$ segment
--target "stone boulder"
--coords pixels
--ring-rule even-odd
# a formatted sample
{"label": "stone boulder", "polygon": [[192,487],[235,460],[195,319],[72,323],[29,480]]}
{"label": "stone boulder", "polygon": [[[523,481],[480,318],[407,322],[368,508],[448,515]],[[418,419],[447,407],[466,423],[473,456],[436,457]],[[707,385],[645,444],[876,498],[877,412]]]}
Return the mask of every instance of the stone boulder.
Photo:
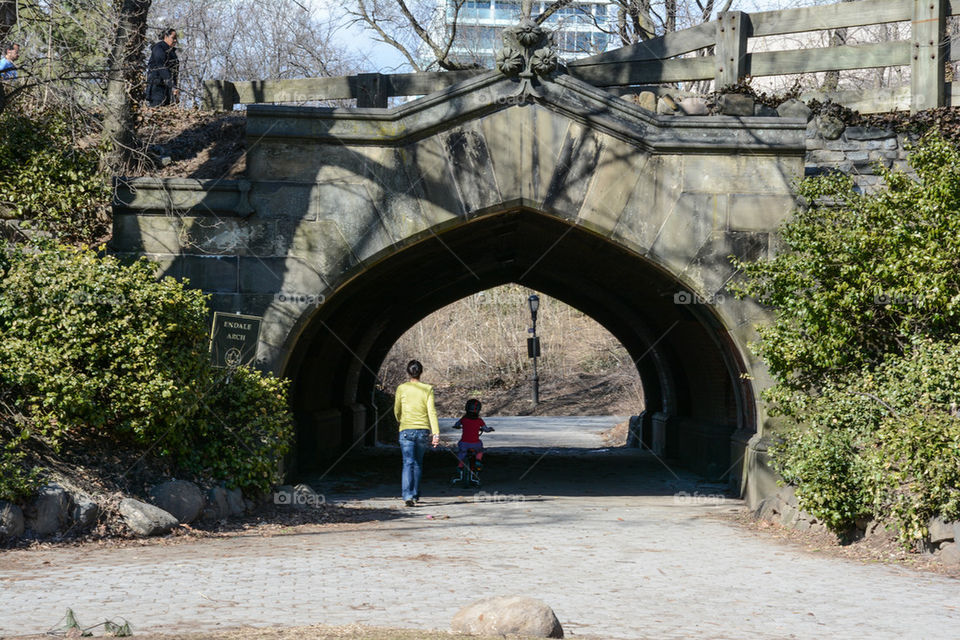
{"label": "stone boulder", "polygon": [[639,94],[636,98],[636,102],[640,107],[652,112],[656,112],[657,108],[657,97],[653,92],[645,91]]}
{"label": "stone boulder", "polygon": [[85,530],[93,526],[96,522],[100,511],[99,506],[91,497],[81,493],[72,494],[73,507],[71,513],[74,528],[79,531]]}
{"label": "stone boulder", "polygon": [[161,535],[167,533],[179,524],[178,520],[171,514],[156,506],[126,497],[120,502],[119,511],[125,523],[131,530],[140,535],[147,536]]}
{"label": "stone boulder", "polygon": [[53,484],[42,488],[39,493],[28,505],[24,513],[26,527],[38,535],[43,536],[52,534],[65,527],[70,520],[72,508],[72,497],[63,487]]}
{"label": "stone boulder", "polygon": [[765,117],[779,117],[778,111],[774,108],[768,105],[759,102],[755,104],[754,111],[754,116]]}
{"label": "stone boulder", "polygon": [[940,561],[945,564],[952,567],[960,567],[960,545],[952,542],[948,542],[941,545],[939,555]]}
{"label": "stone boulder", "polygon": [[813,111],[802,101],[795,99],[790,99],[780,104],[776,110],[780,117],[789,118],[797,118],[809,121]]}
{"label": "stone boulder", "polygon": [[451,625],[452,631],[459,633],[494,636],[511,634],[545,638],[564,638],[564,633],[559,621],[551,608],[541,601],[532,598],[516,596],[501,596],[483,599],[463,608],[454,615]]}
{"label": "stone boulder", "polygon": [[152,503],[175,517],[181,523],[189,523],[194,521],[202,512],[204,505],[204,498],[202,492],[194,483],[182,480],[171,480],[155,486],[149,492]]}
{"label": "stone boulder", "polygon": [[660,115],[673,115],[677,113],[679,109],[677,104],[670,95],[663,95],[658,99],[657,104],[656,113]]}
{"label": "stone boulder", "polygon": [[230,516],[230,510],[228,500],[228,494],[226,489],[222,487],[211,487],[206,494],[206,506],[203,510],[203,520],[216,521],[224,519]]}
{"label": "stone boulder", "polygon": [[739,116],[753,116],[755,112],[755,99],[747,94],[722,94],[717,103],[720,113],[724,115]]}
{"label": "stone boulder", "polygon": [[845,123],[837,117],[829,115],[822,115],[816,117],[814,121],[817,134],[827,140],[836,140],[843,134],[846,127]]}
{"label": "stone boulder", "polygon": [[25,524],[23,512],[20,507],[12,503],[0,500],[0,540],[14,539],[22,536],[25,530]]}
{"label": "stone boulder", "polygon": [[705,100],[697,97],[688,97],[679,101],[678,105],[680,109],[685,115],[694,116],[701,116],[709,114],[709,108]]}
{"label": "stone boulder", "polygon": [[943,542],[952,542],[955,538],[955,523],[945,521],[939,517],[934,517],[928,522],[929,540],[931,544],[936,545]]}
{"label": "stone boulder", "polygon": [[242,492],[240,489],[232,489],[227,491],[227,504],[230,515],[239,515],[244,513],[246,509]]}

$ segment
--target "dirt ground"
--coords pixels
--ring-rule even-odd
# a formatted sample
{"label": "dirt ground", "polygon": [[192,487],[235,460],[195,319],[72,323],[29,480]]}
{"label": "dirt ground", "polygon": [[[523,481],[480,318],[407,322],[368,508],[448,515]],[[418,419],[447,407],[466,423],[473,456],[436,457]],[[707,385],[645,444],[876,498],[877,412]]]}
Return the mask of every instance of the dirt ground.
{"label": "dirt ground", "polygon": [[223,178],[237,178],[245,172],[246,137],[245,133],[246,117],[243,112],[215,113],[181,109],[146,109],[138,131],[147,146],[148,152],[154,159],[154,166],[143,166],[142,175],[158,177],[186,177],[202,179]]}
{"label": "dirt ground", "polygon": [[576,416],[599,415],[637,415],[643,411],[642,400],[636,397],[631,385],[636,377],[634,371],[628,375],[616,372],[599,374],[582,374],[561,379],[540,379],[539,405],[534,406],[532,400],[532,381],[521,381],[514,385],[492,383],[488,388],[480,390],[471,387],[440,383],[434,386],[438,413],[447,416],[458,416],[463,414],[465,400],[475,396],[483,401],[483,416]]}
{"label": "dirt ground", "polygon": [[751,511],[745,510],[713,514],[709,516],[737,523],[746,534],[767,539],[771,538],[814,555],[854,560],[867,564],[881,564],[896,565],[919,571],[960,578],[960,567],[949,567],[940,562],[936,556],[902,548],[894,534],[886,531],[870,537],[848,542],[840,540],[836,535],[827,532],[801,531],[785,527],[777,523],[755,518]]}
{"label": "dirt ground", "polygon": [[[529,637],[513,635],[481,636],[434,631],[380,628],[354,625],[340,626],[314,625],[314,626],[282,628],[257,628],[251,627],[220,632],[161,634],[156,633],[138,634],[131,636],[140,640],[442,640],[471,638],[475,640],[533,640]],[[18,636],[16,640],[49,640],[51,633],[42,635]],[[81,637],[78,632],[64,632],[60,637]],[[96,636],[101,634],[95,629],[90,631]],[[576,636],[588,640],[587,636]]]}

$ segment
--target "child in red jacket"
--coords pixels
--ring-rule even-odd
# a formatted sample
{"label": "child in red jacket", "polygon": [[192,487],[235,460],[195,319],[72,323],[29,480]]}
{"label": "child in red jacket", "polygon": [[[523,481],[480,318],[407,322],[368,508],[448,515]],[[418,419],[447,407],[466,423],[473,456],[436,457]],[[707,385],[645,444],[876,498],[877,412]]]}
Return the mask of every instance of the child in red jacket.
{"label": "child in red jacket", "polygon": [[462,429],[461,439],[458,444],[458,451],[457,456],[459,460],[458,468],[463,468],[468,451],[472,449],[476,451],[476,470],[482,469],[483,445],[479,434],[495,430],[487,426],[479,414],[482,406],[479,399],[469,399],[466,404],[464,416],[453,425],[453,429]]}

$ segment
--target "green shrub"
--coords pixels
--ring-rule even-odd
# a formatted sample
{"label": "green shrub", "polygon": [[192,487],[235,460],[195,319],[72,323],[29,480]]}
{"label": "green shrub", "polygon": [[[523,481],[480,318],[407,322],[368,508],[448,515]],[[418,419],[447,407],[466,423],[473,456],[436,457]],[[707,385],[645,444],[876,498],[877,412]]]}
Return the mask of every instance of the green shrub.
{"label": "green shrub", "polygon": [[96,434],[144,446],[198,472],[208,472],[241,488],[266,489],[276,479],[272,473],[289,446],[291,424],[284,383],[255,371],[240,369],[230,375],[209,365],[207,319],[209,315],[203,294],[170,278],[156,279],[156,266],[143,258],[131,265],[84,250],[50,246],[39,249],[17,249],[8,256],[0,280],[0,383],[15,400],[17,409],[31,420],[37,435],[56,448],[68,432]]}
{"label": "green shrub", "polygon": [[774,466],[787,482],[795,484],[799,505],[840,533],[862,515],[893,519],[898,523],[902,542],[908,543],[925,535],[930,516],[960,517],[960,420],[955,416],[960,394],[960,269],[960,151],[934,133],[924,137],[909,157],[915,176],[883,170],[886,188],[870,196],[856,192],[848,177],[831,177],[805,181],[798,190],[807,203],[781,231],[787,250],[771,260],[741,264],[747,279],[733,288],[740,295],[752,295],[771,306],[776,321],[759,329],[760,340],[753,346],[767,363],[776,383],[765,395],[773,415],[787,416],[793,426],[782,431],[771,453]]}
{"label": "green shrub", "polygon": [[40,480],[39,468],[25,465],[25,452],[22,448],[30,433],[25,431],[13,436],[0,426],[0,499],[12,502],[20,502],[39,488]]}
{"label": "green shrub", "polygon": [[209,390],[209,402],[203,402],[205,410],[199,415],[190,439],[181,440],[180,444],[188,447],[178,452],[178,456],[190,469],[210,477],[226,479],[233,486],[264,490],[280,480],[278,462],[288,451],[293,435],[292,417],[287,408],[288,381],[263,375],[259,372],[243,367],[228,372],[222,371]]}
{"label": "green shrub", "polygon": [[64,431],[81,428],[132,440],[149,440],[163,435],[179,420],[184,407],[196,409],[195,381],[203,379],[207,312],[202,292],[186,289],[172,278],[156,279],[154,265],[143,259],[128,267],[111,257],[100,258],[93,251],[53,247],[38,251],[18,250],[11,257],[9,269],[0,285],[0,368],[4,381],[20,391],[25,414],[35,420],[41,433],[55,445]]}
{"label": "green shrub", "polygon": [[104,237],[110,224],[105,209],[110,201],[110,184],[100,169],[100,152],[95,148],[84,148],[77,144],[65,113],[53,112],[30,116],[8,110],[0,114],[0,217],[20,219],[28,226],[51,232],[64,241],[92,242]]}
{"label": "green shrub", "polygon": [[774,259],[748,263],[734,260],[748,277],[732,288],[738,293],[752,296],[773,307],[775,322],[760,329],[761,340],[755,345],[781,386],[803,390],[816,389],[823,379],[859,373],[862,368],[875,366],[889,354],[900,354],[913,336],[943,337],[960,328],[960,239],[960,150],[936,135],[927,135],[911,153],[909,161],[916,174],[913,178],[898,172],[881,170],[887,188],[867,196],[855,190],[848,176],[829,176],[802,181],[797,192],[808,204],[780,229],[787,250]]}

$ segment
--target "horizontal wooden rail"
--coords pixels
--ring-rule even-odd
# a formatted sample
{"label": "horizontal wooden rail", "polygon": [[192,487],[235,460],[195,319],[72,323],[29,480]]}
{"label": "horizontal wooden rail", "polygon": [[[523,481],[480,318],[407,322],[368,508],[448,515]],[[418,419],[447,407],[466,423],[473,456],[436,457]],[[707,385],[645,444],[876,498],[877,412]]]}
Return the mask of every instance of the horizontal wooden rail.
{"label": "horizontal wooden rail", "polygon": [[912,2],[900,0],[860,0],[856,2],[845,2],[837,4],[812,6],[778,11],[768,11],[749,14],[751,26],[751,36],[756,37],[777,35],[906,21],[912,18]]}
{"label": "horizontal wooden rail", "polygon": [[486,70],[392,74],[362,74],[354,76],[294,79],[246,81],[204,81],[203,108],[231,110],[234,104],[246,104],[284,102],[305,102],[321,100],[356,99],[358,107],[387,107],[387,97],[422,95],[434,92],[485,72]]}
{"label": "horizontal wooden rail", "polygon": [[[768,76],[910,65],[911,69],[910,108],[917,110],[957,101],[944,79],[943,67],[953,54],[945,36],[945,18],[960,13],[960,0],[859,0],[852,2],[749,14],[741,12],[724,12],[716,20],[611,51],[566,63],[571,75],[599,87],[625,87],[638,85],[713,80],[717,89],[737,82],[746,76]],[[389,96],[424,96],[487,71],[483,70],[398,74],[363,74],[345,77],[238,82],[220,81],[204,82],[204,108],[232,109],[235,103],[286,102],[355,99],[358,107],[387,107]],[[910,21],[912,37],[907,41],[748,53],[748,38],[900,22]],[[890,99],[878,97],[877,104],[902,103],[902,91]],[[688,55],[711,50],[712,55]],[[856,99],[869,104],[869,99]]]}
{"label": "horizontal wooden rail", "polygon": [[567,62],[568,68],[587,67],[598,64],[622,64],[669,58],[713,46],[716,38],[716,28],[714,22],[708,22],[680,31],[668,33],[656,38],[630,45],[608,52]]}

